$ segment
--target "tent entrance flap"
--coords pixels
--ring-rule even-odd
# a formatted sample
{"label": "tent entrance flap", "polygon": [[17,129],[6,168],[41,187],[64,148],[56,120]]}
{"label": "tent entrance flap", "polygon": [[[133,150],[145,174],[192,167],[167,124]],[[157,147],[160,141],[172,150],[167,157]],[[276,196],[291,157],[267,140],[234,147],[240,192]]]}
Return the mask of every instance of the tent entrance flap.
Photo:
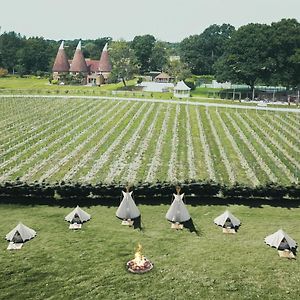
{"label": "tent entrance flap", "polygon": [[23,239],[22,239],[21,235],[18,230],[17,230],[14,235],[11,241],[15,243],[23,243]]}

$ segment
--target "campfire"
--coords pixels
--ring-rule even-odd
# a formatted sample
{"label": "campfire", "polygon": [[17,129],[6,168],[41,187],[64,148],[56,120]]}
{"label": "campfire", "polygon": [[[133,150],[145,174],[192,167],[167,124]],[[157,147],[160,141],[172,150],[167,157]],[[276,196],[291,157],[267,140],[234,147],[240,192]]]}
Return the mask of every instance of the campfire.
{"label": "campfire", "polygon": [[144,273],[149,271],[153,268],[153,264],[144,256],[142,254],[142,247],[139,243],[137,249],[135,253],[135,258],[127,262],[127,266],[128,270],[129,271],[133,273],[140,273],[138,274]]}

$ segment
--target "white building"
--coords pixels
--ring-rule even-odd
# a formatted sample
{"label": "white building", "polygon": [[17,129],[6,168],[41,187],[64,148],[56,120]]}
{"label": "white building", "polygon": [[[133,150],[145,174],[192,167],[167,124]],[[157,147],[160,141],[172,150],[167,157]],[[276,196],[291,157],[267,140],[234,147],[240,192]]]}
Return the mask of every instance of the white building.
{"label": "white building", "polygon": [[146,92],[167,92],[173,89],[175,84],[167,82],[163,83],[159,82],[143,82],[139,84],[136,85],[142,87],[142,90]]}
{"label": "white building", "polygon": [[185,81],[181,81],[177,83],[177,84],[174,88],[174,97],[181,98],[186,98],[190,97],[190,91],[191,89],[183,82]]}

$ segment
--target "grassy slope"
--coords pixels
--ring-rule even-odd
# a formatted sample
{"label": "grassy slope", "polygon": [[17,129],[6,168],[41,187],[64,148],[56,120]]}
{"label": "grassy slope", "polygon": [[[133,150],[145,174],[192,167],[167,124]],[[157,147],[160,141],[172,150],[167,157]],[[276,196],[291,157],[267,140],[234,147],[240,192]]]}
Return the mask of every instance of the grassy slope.
{"label": "grassy slope", "polygon": [[[101,87],[81,86],[66,86],[50,85],[48,80],[44,78],[30,77],[22,78],[10,76],[4,78],[0,78],[0,93],[45,94],[54,94],[65,95],[66,93],[71,94],[87,95],[88,96],[100,95],[126,97],[132,97],[166,99],[173,99],[173,93],[144,92],[134,91],[136,92],[126,91],[122,91],[123,83],[103,85]],[[191,92],[192,98],[189,98],[189,101],[202,102],[219,103],[256,106],[258,104],[249,102],[247,103],[229,100],[223,100],[216,98],[210,98],[212,97],[211,93],[220,91],[217,89],[199,87]],[[290,106],[284,105],[268,105],[272,107],[281,107],[298,108],[294,105]],[[127,86],[133,86],[136,84],[136,80],[131,80],[127,82]]]}
{"label": "grassy slope", "polygon": [[[82,230],[75,232],[68,230],[68,224],[62,220],[71,208],[39,206],[29,207],[10,205],[1,205],[0,215],[2,222],[0,236],[4,237],[20,219],[38,232],[38,236],[24,245],[22,251],[10,252],[6,250],[7,242],[2,239],[0,246],[0,277],[0,299],[179,299],[277,299],[297,299],[299,294],[300,268],[299,261],[290,261],[279,258],[275,249],[270,248],[264,244],[263,238],[282,227],[296,240],[300,241],[300,233],[297,229],[300,215],[300,208],[285,208],[265,206],[254,207],[231,205],[230,209],[242,222],[242,226],[237,234],[232,236],[223,235],[220,228],[213,224],[213,218],[224,211],[224,206],[187,206],[200,235],[186,231],[172,231],[164,217],[169,206],[140,206],[144,228],[142,232],[121,226],[119,220],[114,217],[116,208],[100,206],[85,208],[92,216],[92,220],[84,225]],[[150,273],[142,275],[134,275],[126,272],[124,263],[133,258],[134,249],[139,241],[144,246],[144,254],[156,265]]]}

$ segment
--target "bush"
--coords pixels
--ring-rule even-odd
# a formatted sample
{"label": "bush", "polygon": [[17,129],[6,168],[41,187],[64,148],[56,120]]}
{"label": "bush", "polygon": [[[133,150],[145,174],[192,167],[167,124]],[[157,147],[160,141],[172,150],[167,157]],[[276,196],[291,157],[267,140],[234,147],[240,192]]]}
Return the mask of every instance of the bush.
{"label": "bush", "polygon": [[8,70],[3,68],[0,68],[0,78],[3,77],[7,76],[8,74]]}
{"label": "bush", "polygon": [[190,88],[192,89],[190,90],[195,90],[196,87],[194,82],[195,81],[185,80],[186,85]]}
{"label": "bush", "polygon": [[52,81],[51,79],[51,84],[56,84],[57,85],[58,84],[58,80],[57,79],[53,79]]}

